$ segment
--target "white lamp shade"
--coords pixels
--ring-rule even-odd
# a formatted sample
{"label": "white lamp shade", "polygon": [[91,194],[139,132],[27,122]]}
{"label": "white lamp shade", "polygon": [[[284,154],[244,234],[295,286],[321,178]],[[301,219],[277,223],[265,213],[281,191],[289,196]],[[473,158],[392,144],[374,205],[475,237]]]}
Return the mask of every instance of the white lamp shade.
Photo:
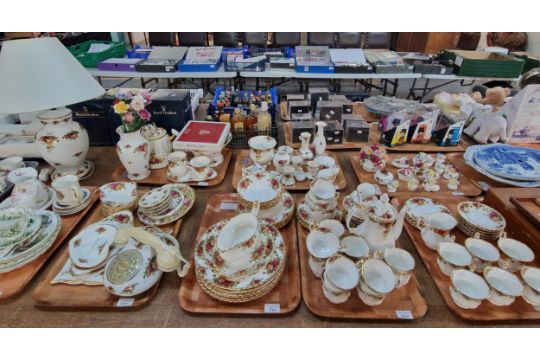
{"label": "white lamp shade", "polygon": [[32,39],[5,41],[0,52],[0,114],[10,114],[43,110],[69,105],[101,96],[105,91],[102,87],[76,59],[57,38],[39,38]]}

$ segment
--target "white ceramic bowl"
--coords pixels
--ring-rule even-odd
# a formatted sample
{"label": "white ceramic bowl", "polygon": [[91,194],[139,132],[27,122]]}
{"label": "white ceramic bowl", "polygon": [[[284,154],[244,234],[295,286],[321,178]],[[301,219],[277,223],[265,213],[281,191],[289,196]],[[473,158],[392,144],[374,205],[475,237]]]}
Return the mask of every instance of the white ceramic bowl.
{"label": "white ceramic bowl", "polygon": [[456,219],[452,215],[442,212],[438,212],[440,213],[435,213],[428,216],[427,220],[428,226],[432,229],[444,231],[451,231],[457,224]]}
{"label": "white ceramic bowl", "polygon": [[413,257],[410,253],[403,249],[394,247],[385,249],[383,256],[385,262],[393,269],[397,272],[404,273],[410,272],[414,269],[415,265],[415,261]]}
{"label": "white ceramic bowl", "polygon": [[485,268],[484,273],[484,277],[490,286],[498,292],[504,295],[512,297],[516,297],[522,294],[524,289],[523,285],[518,277],[512,273],[506,270],[496,267],[490,266]]}
{"label": "white ceramic bowl", "polygon": [[313,257],[320,259],[325,259],[330,257],[337,253],[339,249],[339,238],[332,232],[324,232],[315,230],[310,232],[306,240],[306,243],[308,251]]}
{"label": "white ceramic bowl", "polygon": [[338,238],[342,237],[345,231],[345,228],[341,222],[333,219],[326,219],[328,220],[324,220],[319,223],[319,228],[325,228],[329,230],[335,234]]}
{"label": "white ceramic bowl", "polygon": [[325,272],[329,280],[337,287],[343,290],[350,290],[356,287],[358,283],[359,279],[359,273],[353,261],[343,256],[338,255],[329,258],[326,263],[325,268]]}
{"label": "white ceramic bowl", "polygon": [[321,200],[329,200],[334,198],[336,194],[336,189],[333,183],[329,181],[325,180],[321,180],[319,179],[314,182],[311,187],[310,194],[312,194],[316,199]]}
{"label": "white ceramic bowl", "polygon": [[540,293],[540,268],[532,267],[528,266],[524,266],[521,270],[521,276],[527,286],[538,293]]}
{"label": "white ceramic bowl", "polygon": [[477,274],[468,270],[460,269],[452,272],[451,277],[451,281],[452,285],[456,290],[470,299],[480,301],[486,299],[489,295],[490,289],[486,281],[482,277]]}
{"label": "white ceramic bowl", "polygon": [[464,246],[457,243],[451,242],[444,242],[439,244],[438,252],[440,257],[446,262],[453,266],[460,267],[465,267],[470,265],[472,261],[472,256]]}
{"label": "white ceramic bowl", "polygon": [[513,260],[520,262],[530,262],[534,260],[535,256],[533,251],[524,243],[514,239],[508,238],[500,238],[497,242],[499,249],[508,257]]}
{"label": "white ceramic bowl", "polygon": [[365,239],[359,236],[355,236],[351,235],[352,236],[347,236],[341,239],[341,251],[347,255],[356,259],[367,258],[369,255],[369,246],[365,240]]}
{"label": "white ceramic bowl", "polygon": [[465,240],[465,246],[470,253],[476,258],[482,261],[487,262],[495,262],[499,260],[500,256],[499,250],[492,244],[487,241],[477,238],[469,238]]}
{"label": "white ceramic bowl", "polygon": [[388,294],[396,288],[397,280],[390,266],[378,259],[368,259],[362,264],[361,271],[361,275],[362,279],[366,285],[380,296]]}

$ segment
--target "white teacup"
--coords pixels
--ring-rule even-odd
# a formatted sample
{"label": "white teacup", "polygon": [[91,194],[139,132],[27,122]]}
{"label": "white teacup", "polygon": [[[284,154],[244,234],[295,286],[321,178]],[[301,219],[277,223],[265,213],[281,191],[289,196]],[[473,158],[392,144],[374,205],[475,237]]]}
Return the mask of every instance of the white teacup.
{"label": "white teacup", "polygon": [[312,230],[308,235],[306,241],[306,245],[309,253],[317,260],[325,261],[328,258],[336,254],[339,250],[340,245],[339,240],[335,233],[330,231]]}
{"label": "white teacup", "polygon": [[51,185],[55,189],[56,193],[57,202],[62,205],[67,206],[77,205],[82,203],[83,197],[82,191],[79,182],[79,178],[75,175],[65,175],[54,180]]}
{"label": "white teacup", "polygon": [[204,172],[206,168],[210,165],[210,160],[208,157],[204,156],[198,156],[193,158],[192,158],[189,163],[191,167],[192,167],[199,173],[200,173]]}
{"label": "white teacup", "polygon": [[525,244],[517,240],[506,237],[506,234],[502,234],[504,235],[498,239],[497,244],[503,255],[499,261],[499,266],[512,272],[520,271],[521,267],[525,264],[532,262],[534,260],[535,256],[534,252]]}
{"label": "white teacup", "polygon": [[396,288],[397,280],[390,266],[381,260],[372,258],[365,261],[362,264],[360,272],[360,281],[357,290],[358,295],[363,302],[370,306],[378,305],[382,303],[387,295],[391,293]]}
{"label": "white teacup", "polygon": [[533,267],[527,266],[523,266],[521,270],[521,276],[525,284],[524,291],[522,295],[523,299],[534,307],[536,311],[540,311],[540,268]]}
{"label": "white teacup", "polygon": [[329,257],[325,265],[325,274],[330,282],[340,291],[337,292],[343,292],[352,290],[358,285],[359,277],[359,272],[354,262],[346,257],[341,255]]}
{"label": "white teacup", "polygon": [[472,256],[464,246],[460,244],[452,242],[444,242],[439,244],[437,262],[441,271],[447,276],[451,276],[452,272],[455,270],[468,268],[472,263]]}
{"label": "white teacup", "polygon": [[345,231],[345,228],[341,222],[333,219],[328,219],[320,222],[318,226],[320,229],[323,228],[327,229],[334,233],[338,238],[342,237]]}
{"label": "white teacup", "polygon": [[471,270],[480,273],[482,273],[486,267],[498,261],[500,257],[499,249],[492,244],[488,242],[477,237],[473,238],[469,238],[465,240],[465,246],[470,253],[473,257],[473,261],[471,266]]}
{"label": "white teacup", "polygon": [[452,215],[441,212],[430,214],[427,218],[419,218],[417,225],[420,230],[421,228],[421,237],[425,244],[431,249],[436,250],[441,242],[453,242],[454,238],[450,235],[450,231],[457,225],[457,221]]}
{"label": "white teacup", "polygon": [[397,279],[397,288],[407,285],[411,277],[411,274],[414,269],[415,265],[415,261],[413,257],[410,253],[405,250],[398,248],[394,247],[385,249],[383,256],[384,260],[392,269]]}
{"label": "white teacup", "polygon": [[350,257],[358,260],[362,260],[366,259],[369,255],[369,246],[365,240],[365,239],[359,236],[350,235],[345,237],[341,239],[341,251]]}
{"label": "white teacup", "polygon": [[25,165],[23,161],[23,158],[19,156],[13,156],[4,159],[0,161],[0,172],[9,172],[18,168],[24,167]]}
{"label": "white teacup", "polygon": [[516,297],[521,296],[524,290],[523,285],[518,277],[509,271],[496,267],[489,266],[484,269],[483,274],[486,281],[490,287],[490,294],[488,299],[491,303],[498,306],[507,306],[513,303]]}
{"label": "white teacup", "polygon": [[473,272],[463,269],[452,271],[451,278],[450,294],[455,304],[460,307],[466,309],[474,309],[478,307],[484,299],[488,299],[490,292],[490,288],[484,278]]}
{"label": "white teacup", "polygon": [[168,161],[168,177],[174,179],[179,179],[185,175],[191,170],[186,161],[187,155],[184,151],[177,151],[168,155],[167,159]]}
{"label": "white teacup", "polygon": [[14,206],[29,209],[34,209],[38,207],[38,205],[44,204],[48,196],[48,191],[45,185],[37,179],[38,174],[36,169],[29,167],[16,169],[8,173],[8,180],[15,184],[14,188],[11,194],[11,199]]}

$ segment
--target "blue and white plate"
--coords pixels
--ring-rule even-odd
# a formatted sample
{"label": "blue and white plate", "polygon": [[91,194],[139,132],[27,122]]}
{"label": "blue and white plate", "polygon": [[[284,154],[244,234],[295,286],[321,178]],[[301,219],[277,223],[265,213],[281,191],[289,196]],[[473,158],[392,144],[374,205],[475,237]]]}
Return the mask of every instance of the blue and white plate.
{"label": "blue and white plate", "polygon": [[499,144],[484,146],[474,154],[474,160],[476,164],[494,175],[512,180],[525,181],[540,181],[540,151],[534,149],[523,147]]}
{"label": "blue and white plate", "polygon": [[487,146],[493,146],[491,145],[476,145],[472,146],[469,146],[463,156],[466,163],[480,173],[487,177],[499,182],[519,187],[540,187],[540,181],[518,181],[509,179],[502,177],[497,176],[491,173],[480,166],[475,162],[475,154],[482,149]]}

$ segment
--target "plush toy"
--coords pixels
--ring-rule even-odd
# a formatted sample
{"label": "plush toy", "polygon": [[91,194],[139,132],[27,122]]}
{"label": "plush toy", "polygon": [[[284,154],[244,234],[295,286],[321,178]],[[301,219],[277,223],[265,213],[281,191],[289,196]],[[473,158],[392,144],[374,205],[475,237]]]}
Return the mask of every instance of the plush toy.
{"label": "plush toy", "polygon": [[463,131],[467,134],[479,142],[484,144],[490,141],[494,143],[501,141],[506,143],[507,139],[506,133],[507,123],[501,112],[494,112],[488,111],[482,113],[472,121],[472,123]]}
{"label": "plush toy", "polygon": [[477,103],[467,94],[450,94],[446,92],[441,92],[435,96],[433,101],[441,110],[442,114],[446,115],[449,118],[457,122],[460,121],[467,120],[472,112],[474,107]]}
{"label": "plush toy", "polygon": [[499,107],[504,105],[504,101],[506,97],[510,96],[512,90],[508,88],[498,87],[488,88],[485,93],[485,97],[482,97],[481,93],[477,91],[472,94],[471,98],[478,103],[485,105],[491,105],[495,107]]}

